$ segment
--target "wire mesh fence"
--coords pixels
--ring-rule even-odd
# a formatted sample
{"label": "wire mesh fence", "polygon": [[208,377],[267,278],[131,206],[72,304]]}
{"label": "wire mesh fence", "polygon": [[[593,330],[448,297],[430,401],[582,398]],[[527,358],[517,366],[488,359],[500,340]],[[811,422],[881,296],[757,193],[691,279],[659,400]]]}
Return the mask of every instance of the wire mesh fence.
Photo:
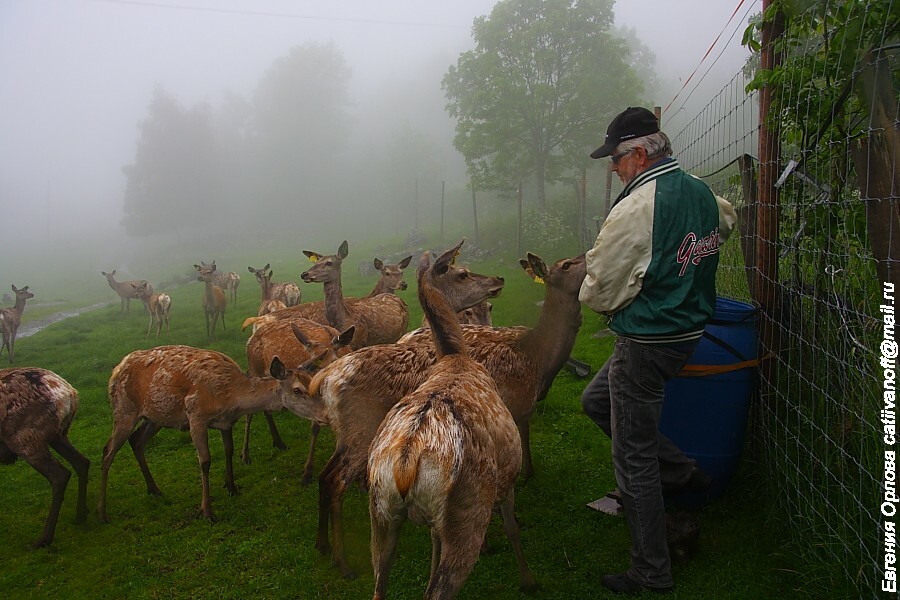
{"label": "wire mesh fence", "polygon": [[[766,73],[749,68],[735,76],[673,139],[677,159],[685,169],[700,176],[739,209],[740,233],[722,248],[719,294],[760,304],[770,329],[762,335],[759,391],[751,414],[750,453],[761,469],[778,518],[786,522],[796,550],[804,562],[806,583],[816,596],[878,597],[895,583],[893,509],[884,505],[896,491],[891,455],[894,449],[893,377],[896,361],[881,343],[893,335],[893,287],[900,283],[900,213],[898,207],[897,9],[891,1],[871,0],[864,2],[806,3],[807,11],[773,18],[776,64]],[[767,83],[772,97],[760,122],[760,83]],[[779,175],[773,190],[761,184],[760,172],[768,167]],[[761,126],[771,133],[778,143],[758,151]],[[775,218],[774,237],[756,224],[758,215]],[[760,206],[760,193],[775,199],[770,208]],[[770,264],[760,259],[768,249],[776,257]],[[768,286],[774,291],[768,304],[762,288]]]}

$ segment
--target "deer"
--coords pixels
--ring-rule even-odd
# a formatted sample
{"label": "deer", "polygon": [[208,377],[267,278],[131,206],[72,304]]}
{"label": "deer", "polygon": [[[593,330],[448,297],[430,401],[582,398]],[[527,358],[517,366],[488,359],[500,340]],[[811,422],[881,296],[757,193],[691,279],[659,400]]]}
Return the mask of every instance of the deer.
{"label": "deer", "polygon": [[[345,577],[356,576],[347,561],[344,549],[342,518],[343,495],[350,484],[364,479],[369,448],[380,422],[392,407],[424,381],[435,359],[434,348],[426,328],[409,333],[396,344],[376,346],[359,350],[337,360],[313,376],[309,393],[322,398],[336,439],[335,451],[319,474],[319,523],[315,545],[323,555],[331,554],[333,562]],[[568,358],[581,322],[581,310],[578,295],[585,272],[584,256],[560,260],[548,269],[541,257],[528,253],[529,266],[547,282],[545,301],[536,327],[492,327],[461,325],[471,357],[484,366],[496,382],[500,395],[517,424],[521,440],[523,474],[527,480],[533,473],[529,439],[529,421],[536,402],[545,397],[556,374]],[[329,542],[329,520],[332,538]]]}
{"label": "deer", "polygon": [[34,297],[34,294],[28,291],[29,285],[19,289],[13,284],[11,288],[15,295],[16,300],[14,306],[0,309],[0,335],[2,335],[2,344],[0,344],[0,354],[2,354],[4,346],[7,350],[10,365],[14,360],[14,348],[16,335],[21,322],[21,317],[24,311],[26,300]]}
{"label": "deer", "polygon": [[157,323],[156,339],[159,337],[163,323],[164,321],[167,331],[167,335],[170,331],[169,322],[169,316],[171,303],[171,299],[169,295],[165,293],[154,293],[151,287],[143,285],[139,287],[135,285],[135,288],[139,294],[139,298],[143,301],[150,313],[150,320],[145,338],[148,338],[154,322]]}
{"label": "deer", "polygon": [[323,255],[317,252],[308,250],[302,251],[315,265],[301,274],[301,279],[307,283],[322,282],[324,290],[324,300],[295,306],[267,315],[263,319],[290,319],[301,317],[332,326],[342,331],[351,325],[355,326],[353,350],[375,344],[395,342],[408,328],[408,310],[404,301],[396,295],[384,293],[360,298],[344,298],[341,283],[341,264],[348,254],[348,244],[345,240],[334,255]]}
{"label": "deer", "polygon": [[202,491],[200,515],[212,523],[216,521],[211,505],[209,489],[210,452],[208,442],[208,429],[220,429],[225,455],[225,485],[230,495],[238,494],[233,475],[233,425],[241,416],[263,410],[275,411],[286,408],[301,417],[324,422],[325,417],[320,404],[310,400],[307,394],[310,377],[305,364],[290,370],[276,357],[272,361],[269,372],[272,377],[251,377],[243,373],[235,361],[224,354],[210,350],[175,345],[135,351],[129,354],[113,369],[107,388],[113,416],[113,431],[104,449],[101,467],[100,497],[97,510],[101,522],[109,523],[106,500],[109,470],[116,454],[127,440],[131,446],[145,480],[149,494],[162,495],[148,468],[144,453],[145,445],[164,427],[189,431],[199,459]]}
{"label": "deer", "polygon": [[457,319],[462,324],[483,325],[492,326],[492,313],[493,305],[487,301],[483,302],[457,313]]}
{"label": "deer", "polygon": [[227,302],[226,296],[222,288],[213,283],[214,275],[216,271],[216,265],[214,260],[209,266],[201,261],[201,265],[194,265],[195,269],[199,272],[198,280],[205,283],[205,291],[202,300],[202,304],[206,321],[206,327],[208,338],[211,340],[214,335],[217,322],[221,318],[223,333],[225,329],[225,313]]}
{"label": "deer", "polygon": [[[232,302],[236,304],[237,300],[237,292],[240,282],[240,277],[237,273],[220,271],[216,270],[213,275],[213,284],[219,287],[224,291],[229,293],[229,297]],[[212,266],[212,264],[208,265],[205,262],[201,261],[201,266],[206,267]]]}
{"label": "deer", "polygon": [[152,293],[152,287],[147,280],[138,280],[116,281],[114,277],[116,273],[116,269],[108,273],[103,271],[100,272],[106,279],[110,287],[117,293],[120,298],[121,303],[120,311],[130,313],[130,299],[138,299],[134,286],[149,286]]}
{"label": "deer", "polygon": [[300,304],[301,298],[301,292],[298,286],[292,283],[273,283],[271,280],[273,272],[270,268],[270,263],[258,270],[248,265],[248,271],[254,275],[261,289],[262,297],[259,316],[275,311],[269,310],[264,311],[264,305],[268,302],[279,301],[283,303],[284,307],[294,306]]}
{"label": "deer", "polygon": [[65,379],[51,371],[34,367],[0,369],[0,464],[10,465],[20,457],[48,480],[52,493],[51,506],[41,534],[32,544],[32,549],[50,545],[55,537],[56,526],[71,472],[56,459],[50,451],[51,447],[72,466],[78,476],[78,493],[76,509],[76,523],[84,523],[88,514],[86,495],[90,462],[68,439],[68,433],[79,405],[78,393]]}
{"label": "deer", "polygon": [[[246,346],[249,375],[259,377],[264,375],[266,367],[276,356],[280,357],[283,363],[290,366],[306,363],[313,355],[321,357],[313,366],[317,369],[350,352],[350,343],[354,334],[353,325],[342,333],[331,327],[305,319],[297,319],[292,321],[272,321],[259,326],[248,340]],[[318,423],[313,422],[310,440],[310,449],[301,480],[303,485],[307,485],[311,482],[314,468],[314,451],[320,428]],[[271,413],[264,411],[274,447],[284,450],[287,448],[280,435]],[[244,439],[240,458],[244,464],[250,464],[249,433],[252,416],[248,414],[245,419]]]}
{"label": "deer", "polygon": [[369,510],[371,521],[371,550],[375,581],[374,599],[381,600],[387,596],[387,584],[403,522],[408,518],[431,527],[432,547],[431,573],[424,597],[433,599],[454,598],[478,560],[494,506],[500,505],[505,531],[518,561],[521,591],[534,592],[538,586],[524,559],[514,512],[514,484],[521,466],[521,442],[514,421],[488,371],[468,354],[467,345],[455,312],[430,281],[449,267],[449,259],[443,256],[432,265],[427,251],[417,267],[418,297],[430,326],[436,359],[425,380],[415,390],[398,401],[387,414],[373,439],[368,460]]}
{"label": "deer", "polygon": [[409,287],[403,279],[403,270],[408,267],[412,259],[412,254],[403,259],[398,264],[387,264],[376,257],[372,260],[376,270],[380,272],[381,276],[373,289],[366,298],[371,298],[380,294],[385,293],[394,294],[397,290],[404,291]]}

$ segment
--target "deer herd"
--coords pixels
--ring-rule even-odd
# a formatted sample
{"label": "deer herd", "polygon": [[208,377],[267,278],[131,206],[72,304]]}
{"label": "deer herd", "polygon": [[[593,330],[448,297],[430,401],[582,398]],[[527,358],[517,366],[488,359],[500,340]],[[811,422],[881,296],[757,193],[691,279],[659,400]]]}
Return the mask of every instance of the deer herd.
{"label": "deer herd", "polygon": [[[275,283],[270,265],[248,268],[261,288],[259,313],[242,322],[253,329],[246,346],[248,368],[245,373],[231,357],[213,350],[170,344],[129,353],[113,370],[107,388],[114,426],[102,454],[98,518],[108,523],[107,498],[108,474],[116,454],[128,440],[150,494],[161,495],[144,457],[147,444],[163,427],[189,431],[201,467],[201,516],[214,521],[209,488],[209,428],[219,430],[223,441],[226,491],[235,495],[233,426],[245,416],[241,461],[248,465],[251,415],[263,412],[275,448],[286,448],[271,414],[284,409],[311,422],[310,447],[300,484],[307,485],[314,479],[314,452],[321,426],[332,429],[336,448],[318,476],[319,512],[315,545],[348,579],[357,576],[345,553],[342,508],[344,492],[356,482],[368,490],[375,598],[384,598],[402,524],[407,519],[429,526],[434,547],[426,598],[454,598],[476,563],[493,510],[498,507],[518,564],[520,589],[529,593],[538,587],[522,553],[514,510],[514,483],[521,472],[527,480],[534,472],[529,439],[529,420],[572,350],[581,321],[578,292],[585,275],[584,255],[547,265],[531,252],[519,262],[529,277],[546,284],[546,295],[536,327],[492,327],[490,301],[505,287],[503,278],[475,273],[457,263],[463,241],[436,256],[424,251],[416,266],[417,295],[425,316],[422,328],[409,331],[409,308],[397,292],[408,289],[402,274],[414,258],[410,255],[396,264],[373,261],[381,276],[370,295],[356,299],[342,295],[341,266],[350,251],[345,240],[334,255],[303,251],[314,264],[300,276],[303,282],[323,284],[323,301],[300,303],[300,288],[292,283]],[[77,522],[87,518],[86,493],[89,462],[66,437],[78,406],[78,392],[57,374],[35,367],[0,369],[0,463],[9,464],[21,457],[51,483],[52,503],[44,528],[33,547],[51,544],[70,473],[50,452],[51,447],[71,464],[78,476]],[[224,333],[227,303],[236,302],[239,276],[203,262],[194,266],[203,285],[202,307],[210,340],[220,323]],[[170,295],[156,292],[147,280],[115,281],[116,270],[102,273],[121,300],[120,311],[128,311],[130,299],[140,300],[151,316],[146,335],[169,333]],[[16,306],[0,309],[0,327],[10,363],[25,301],[34,295],[13,285]]]}

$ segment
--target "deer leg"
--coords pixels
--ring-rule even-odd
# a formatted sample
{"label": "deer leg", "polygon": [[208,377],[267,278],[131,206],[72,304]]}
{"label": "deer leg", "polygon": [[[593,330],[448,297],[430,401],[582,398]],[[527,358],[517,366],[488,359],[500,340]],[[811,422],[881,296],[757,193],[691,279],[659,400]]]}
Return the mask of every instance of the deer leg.
{"label": "deer leg", "polygon": [[233,437],[233,432],[232,428],[220,430],[223,443],[225,463],[225,486],[228,491],[229,495],[234,496],[239,493],[234,482],[233,461],[234,448]]}
{"label": "deer leg", "polygon": [[530,447],[530,416],[524,418],[522,422],[517,425],[521,439],[522,451],[522,468],[525,480],[529,480],[534,474],[534,470]]}
{"label": "deer leg", "polygon": [[333,473],[330,503],[330,515],[332,531],[332,564],[338,568],[345,579],[351,580],[356,578],[357,574],[350,566],[347,560],[344,542],[344,533],[342,517],[344,495],[348,485],[355,479],[345,463]]}
{"label": "deer leg", "polygon": [[335,474],[334,472],[340,460],[344,450],[338,447],[329,459],[319,475],[319,516],[317,536],[315,546],[323,555],[327,555],[331,553],[331,546],[329,540],[329,520],[332,491],[335,485],[333,481]]}
{"label": "deer leg", "polygon": [[250,449],[249,451],[250,428],[252,417],[251,413],[245,416],[244,438],[241,455],[242,462],[247,465],[251,464]]}
{"label": "deer leg", "polygon": [[315,449],[317,442],[318,435],[320,431],[321,427],[318,423],[312,423],[311,427],[309,451],[301,480],[301,485],[306,486],[310,484],[313,478],[315,453]]}
{"label": "deer leg", "polygon": [[511,489],[507,495],[501,502],[501,510],[503,526],[504,531],[511,545],[516,558],[519,570],[520,585],[519,590],[529,594],[533,593],[539,589],[539,585],[530,571],[527,565],[524,555],[522,551],[518,525],[514,513],[514,491]]}
{"label": "deer leg", "polygon": [[491,511],[480,511],[471,519],[449,517],[444,524],[435,528],[440,539],[440,559],[424,595],[426,599],[447,599],[454,598],[473,568],[478,558],[482,541],[490,517]]}
{"label": "deer leg", "polygon": [[402,525],[404,521],[403,517],[399,515],[388,517],[379,516],[373,505],[374,500],[370,497],[370,512],[372,525],[371,540],[371,550],[375,581],[375,588],[374,599],[384,599],[386,595],[389,574],[393,564]]}
{"label": "deer leg", "polygon": [[432,557],[429,580],[433,580],[435,576],[440,561],[441,551],[441,541],[436,528],[432,527],[431,529],[432,549]]}
{"label": "deer leg", "polygon": [[151,311],[150,321],[148,325],[148,329],[146,335],[145,334],[145,339],[149,337],[149,334],[152,328],[153,323],[154,321],[154,317],[152,312]]}
{"label": "deer leg", "polygon": [[65,435],[59,435],[49,443],[59,454],[69,462],[74,469],[78,477],[78,495],[76,509],[76,523],[83,523],[86,519],[88,511],[86,501],[86,497],[90,460],[80,453],[70,442]]}
{"label": "deer leg", "polygon": [[33,542],[32,547],[37,548],[44,547],[53,542],[55,530],[66,487],[71,474],[64,466],[54,459],[47,447],[42,447],[38,453],[21,455],[23,459],[48,480],[52,491],[52,497],[50,509],[41,535]]}
{"label": "deer leg", "polygon": [[151,474],[144,455],[144,449],[148,441],[159,432],[160,426],[146,419],[129,437],[128,440],[146,482],[148,494],[159,496],[162,494]]}
{"label": "deer leg", "polygon": [[190,433],[193,442],[196,448],[201,471],[202,500],[200,509],[201,515],[211,522],[215,522],[215,518],[211,508],[209,482],[209,474],[211,459],[208,444],[208,431],[206,425],[195,424],[191,424]]}
{"label": "deer leg", "polygon": [[[206,323],[206,327],[208,338],[209,339],[211,339],[210,326],[210,317],[209,312],[205,312]],[[215,323],[214,321],[213,324],[213,328],[214,330]]]}
{"label": "deer leg", "polygon": [[114,458],[117,453],[129,438],[137,418],[135,415],[134,418],[117,420],[114,424],[113,433],[105,446],[101,466],[100,496],[97,508],[98,515],[100,523],[108,523],[108,519],[106,509],[106,497],[107,491],[108,473]]}
{"label": "deer leg", "polygon": [[288,448],[282,439],[278,430],[272,414],[271,412],[265,410],[264,415],[267,422],[271,437],[272,437],[273,447],[283,450],[287,450]]}

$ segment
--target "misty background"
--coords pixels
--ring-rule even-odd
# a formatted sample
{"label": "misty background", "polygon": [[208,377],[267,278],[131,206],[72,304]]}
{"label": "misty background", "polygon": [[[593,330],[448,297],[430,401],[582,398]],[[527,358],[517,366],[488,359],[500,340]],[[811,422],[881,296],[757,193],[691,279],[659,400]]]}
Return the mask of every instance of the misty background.
{"label": "misty background", "polygon": [[[342,240],[401,238],[411,230],[435,227],[443,197],[447,222],[466,228],[472,220],[466,163],[453,144],[456,122],[448,113],[442,81],[463,52],[473,50],[472,21],[493,11],[494,0],[409,1],[168,0],[164,2],[119,0],[0,0],[0,243],[0,289],[28,284],[29,273],[58,261],[87,272],[117,268],[124,274],[144,256],[175,247],[220,262],[249,247],[288,246],[293,252],[309,248],[332,252]],[[670,136],[741,68],[748,54],[739,44],[747,16],[759,11],[759,2],[621,0],[614,5],[615,28],[643,85],[647,105],[669,106],[662,123]],[[480,199],[485,214],[516,210],[502,195]],[[562,185],[548,191],[550,200],[573,192]],[[589,169],[598,179],[606,167],[595,160]],[[535,202],[534,185],[526,189],[526,204]],[[700,61],[718,35],[720,39],[704,63]],[[153,179],[161,171],[169,174],[165,183]],[[593,131],[598,146],[606,130]]]}

